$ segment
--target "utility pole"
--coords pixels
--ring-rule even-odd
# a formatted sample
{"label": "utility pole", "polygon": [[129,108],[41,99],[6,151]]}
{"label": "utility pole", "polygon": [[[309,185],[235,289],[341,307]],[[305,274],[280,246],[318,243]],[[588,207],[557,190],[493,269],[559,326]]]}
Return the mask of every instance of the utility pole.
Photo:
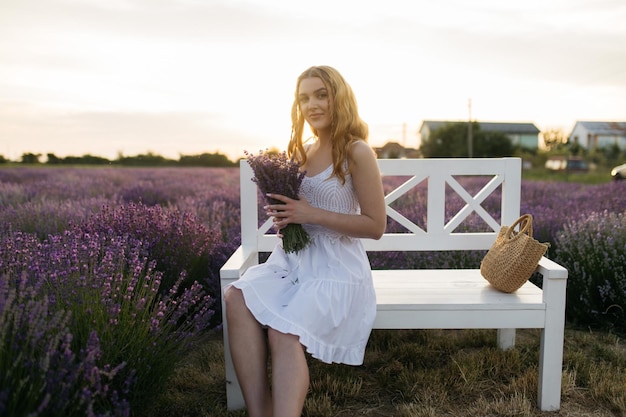
{"label": "utility pole", "polygon": [[405,147],[406,147],[406,133],[407,125],[405,121],[402,126],[402,146]]}
{"label": "utility pole", "polygon": [[469,120],[468,123],[468,157],[471,158],[473,157],[473,143],[472,126],[471,105],[472,107],[471,99],[471,97],[468,101]]}

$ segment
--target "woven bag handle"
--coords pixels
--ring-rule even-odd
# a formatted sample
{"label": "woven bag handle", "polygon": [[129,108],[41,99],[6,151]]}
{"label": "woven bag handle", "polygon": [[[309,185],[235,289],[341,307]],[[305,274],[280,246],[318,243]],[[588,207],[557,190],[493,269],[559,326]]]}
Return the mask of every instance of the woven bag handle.
{"label": "woven bag handle", "polygon": [[[517,219],[509,228],[507,234],[508,240],[513,239],[523,234],[527,234],[531,238],[533,237],[532,214],[524,214]],[[521,226],[519,232],[515,233],[514,229],[517,225]]]}

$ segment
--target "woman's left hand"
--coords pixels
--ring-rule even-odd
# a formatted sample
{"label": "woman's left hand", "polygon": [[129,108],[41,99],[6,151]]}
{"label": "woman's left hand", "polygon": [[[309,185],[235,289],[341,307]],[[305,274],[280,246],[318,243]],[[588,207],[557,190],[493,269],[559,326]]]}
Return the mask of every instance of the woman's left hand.
{"label": "woman's left hand", "polygon": [[274,217],[274,227],[279,230],[291,223],[300,224],[311,223],[311,215],[314,208],[309,204],[307,200],[301,197],[301,198],[297,200],[278,194],[268,194],[267,197],[283,202],[285,204],[272,204],[264,206],[267,215]]}

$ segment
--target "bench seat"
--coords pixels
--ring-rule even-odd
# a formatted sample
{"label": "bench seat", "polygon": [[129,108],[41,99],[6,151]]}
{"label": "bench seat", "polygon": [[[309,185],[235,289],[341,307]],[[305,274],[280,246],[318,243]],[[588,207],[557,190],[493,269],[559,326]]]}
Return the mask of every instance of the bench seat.
{"label": "bench seat", "polygon": [[373,328],[401,329],[403,328],[438,329],[477,328],[540,328],[544,326],[546,305],[543,301],[543,294],[540,288],[529,282],[525,283],[519,290],[511,294],[501,292],[492,287],[481,275],[479,269],[448,270],[440,269],[436,270],[373,270],[373,276],[377,299],[377,316]]}

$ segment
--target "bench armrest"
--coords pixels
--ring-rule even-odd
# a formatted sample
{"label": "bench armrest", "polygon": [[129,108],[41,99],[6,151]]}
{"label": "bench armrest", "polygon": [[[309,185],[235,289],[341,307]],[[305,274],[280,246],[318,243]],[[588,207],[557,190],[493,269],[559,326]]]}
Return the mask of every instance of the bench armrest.
{"label": "bench armrest", "polygon": [[542,286],[544,302],[549,306],[549,309],[555,311],[559,316],[564,314],[565,309],[566,289],[568,273],[567,269],[553,261],[545,257],[542,257],[536,271],[543,275],[543,282]]}
{"label": "bench armrest", "polygon": [[544,256],[540,260],[537,270],[537,272],[541,273],[544,279],[567,279],[568,275],[567,269],[553,261],[549,259]]}
{"label": "bench armrest", "polygon": [[243,246],[239,246],[235,252],[233,253],[220,270],[220,275],[221,287],[222,287],[240,278],[243,273],[251,266],[258,264],[258,252],[253,251],[245,255]]}

